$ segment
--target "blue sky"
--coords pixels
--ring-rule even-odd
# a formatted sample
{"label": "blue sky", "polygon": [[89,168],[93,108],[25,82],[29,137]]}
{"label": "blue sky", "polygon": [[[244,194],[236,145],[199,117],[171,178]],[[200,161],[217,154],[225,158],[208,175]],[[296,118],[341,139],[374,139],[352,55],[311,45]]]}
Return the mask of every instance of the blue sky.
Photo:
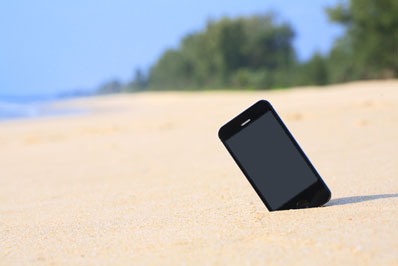
{"label": "blue sky", "polygon": [[176,47],[180,39],[189,32],[202,29],[205,25],[208,18],[218,18],[223,15],[234,16],[275,11],[282,20],[290,21],[297,34],[294,44],[301,60],[308,59],[314,51],[327,52],[330,48],[334,39],[342,34],[343,29],[328,22],[324,10],[324,6],[333,6],[338,1],[326,0],[283,0],[236,0],[232,1],[220,0],[183,1],[179,0],[158,1],[152,0],[141,1],[117,0],[102,1],[98,0],[70,0],[66,1],[24,0],[13,0],[0,2],[0,95],[33,95],[54,94],[70,90],[94,88],[104,81],[116,78],[125,81],[130,79],[135,68],[140,67],[146,70],[166,48]]}

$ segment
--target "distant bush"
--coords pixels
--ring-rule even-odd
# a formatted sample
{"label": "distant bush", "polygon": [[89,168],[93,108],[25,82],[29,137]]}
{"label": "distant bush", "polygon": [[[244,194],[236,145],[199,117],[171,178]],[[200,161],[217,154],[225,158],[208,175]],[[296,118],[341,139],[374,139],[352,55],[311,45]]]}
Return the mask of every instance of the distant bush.
{"label": "distant bush", "polygon": [[166,89],[170,88],[177,89],[211,87],[217,88],[229,86],[236,87],[250,87],[265,89],[273,87],[275,78],[272,76],[278,71],[292,69],[296,63],[295,53],[292,44],[294,34],[292,28],[286,23],[276,23],[273,15],[242,17],[236,19],[224,18],[218,21],[209,21],[205,30],[191,34],[183,39],[178,49],[166,51],[152,68],[149,74],[149,87],[156,89]]}
{"label": "distant bush", "polygon": [[325,9],[330,21],[343,25],[346,29],[346,34],[336,41],[328,55],[316,53],[306,62],[298,62],[293,46],[294,30],[288,22],[280,22],[271,14],[232,18],[225,17],[217,21],[209,21],[202,31],[192,33],[184,37],[177,48],[166,50],[152,67],[146,76],[138,69],[133,80],[126,86],[114,81],[105,84],[100,88],[100,92],[108,92],[149,90],[171,90],[236,88],[245,89],[267,89],[311,85],[322,85],[362,79],[394,78],[398,76],[398,0],[353,0],[341,2],[335,6]]}
{"label": "distant bush", "polygon": [[327,59],[329,64],[330,82],[342,82],[350,80],[365,79],[393,78],[398,76],[398,1],[394,0],[351,0],[342,2],[335,7],[326,9],[329,19],[333,22],[343,25],[347,30],[345,35],[336,42]]}
{"label": "distant bush", "polygon": [[123,84],[117,80],[112,80],[103,84],[98,88],[97,93],[102,94],[120,93],[123,89]]}

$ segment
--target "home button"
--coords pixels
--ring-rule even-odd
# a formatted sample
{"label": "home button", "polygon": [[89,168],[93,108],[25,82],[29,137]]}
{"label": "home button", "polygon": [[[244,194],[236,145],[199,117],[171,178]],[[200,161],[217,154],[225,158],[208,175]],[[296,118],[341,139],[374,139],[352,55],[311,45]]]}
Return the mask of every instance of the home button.
{"label": "home button", "polygon": [[308,208],[309,206],[309,202],[306,200],[299,200],[296,204],[297,207],[300,208]]}

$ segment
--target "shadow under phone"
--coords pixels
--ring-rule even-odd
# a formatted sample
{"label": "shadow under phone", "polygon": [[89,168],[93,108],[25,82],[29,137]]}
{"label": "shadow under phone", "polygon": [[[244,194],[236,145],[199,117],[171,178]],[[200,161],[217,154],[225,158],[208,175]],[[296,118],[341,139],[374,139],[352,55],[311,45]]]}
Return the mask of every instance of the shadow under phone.
{"label": "shadow under phone", "polygon": [[392,194],[385,194],[369,195],[359,196],[345,197],[341,198],[333,199],[326,204],[325,207],[340,205],[354,204],[357,203],[374,200],[388,198],[398,198],[398,193]]}

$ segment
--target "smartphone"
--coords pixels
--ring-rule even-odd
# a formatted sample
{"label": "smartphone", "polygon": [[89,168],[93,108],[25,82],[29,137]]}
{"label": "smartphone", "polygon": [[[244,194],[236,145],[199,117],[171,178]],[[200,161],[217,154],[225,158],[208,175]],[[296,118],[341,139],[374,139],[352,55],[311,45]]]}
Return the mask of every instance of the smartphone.
{"label": "smartphone", "polygon": [[220,139],[269,211],[305,208],[322,206],[330,200],[331,196],[330,191],[318,173],[274,109],[268,101],[260,100],[220,128],[218,134]]}

